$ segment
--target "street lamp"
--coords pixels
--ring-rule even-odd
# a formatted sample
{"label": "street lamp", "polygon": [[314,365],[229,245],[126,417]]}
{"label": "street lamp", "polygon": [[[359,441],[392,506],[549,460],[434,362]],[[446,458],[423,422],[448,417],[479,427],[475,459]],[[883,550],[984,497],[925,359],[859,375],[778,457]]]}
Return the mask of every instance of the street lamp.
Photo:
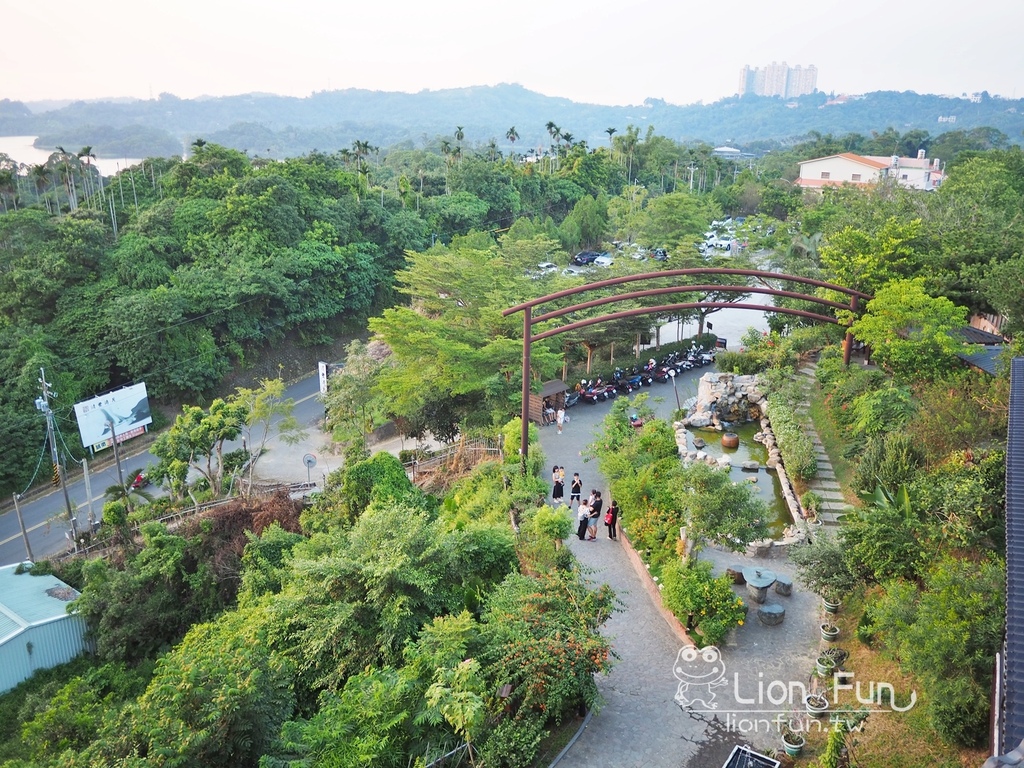
{"label": "street lamp", "polygon": [[673,369],[669,369],[668,373],[672,381],[673,389],[675,395],[675,399],[677,404],[677,411],[682,411],[675,379],[676,375],[676,371]]}

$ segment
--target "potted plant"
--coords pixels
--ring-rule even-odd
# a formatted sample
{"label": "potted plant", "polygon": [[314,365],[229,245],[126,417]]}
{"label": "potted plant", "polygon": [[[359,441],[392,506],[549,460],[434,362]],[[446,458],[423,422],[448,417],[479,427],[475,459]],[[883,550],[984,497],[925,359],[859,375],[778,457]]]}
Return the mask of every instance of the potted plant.
{"label": "potted plant", "polygon": [[843,664],[849,656],[849,652],[847,650],[833,646],[825,649],[821,653],[822,656],[832,659],[836,668],[841,668]]}
{"label": "potted plant", "polygon": [[822,604],[825,612],[833,615],[837,613],[841,607],[841,603],[837,596],[831,593],[822,597]]}
{"label": "potted plant", "polygon": [[859,580],[848,564],[843,547],[839,541],[830,534],[822,533],[813,536],[813,543],[790,547],[789,552],[790,557],[797,567],[797,576],[804,585],[822,598],[826,612],[833,613],[838,611],[841,596],[847,593],[857,585]]}
{"label": "potted plant", "polygon": [[821,677],[828,677],[832,675],[836,666],[835,660],[831,657],[823,653],[818,658],[816,662],[816,672]]}
{"label": "potted plant", "polygon": [[800,504],[808,521],[814,523],[818,523],[817,516],[823,498],[813,490],[808,490],[799,499]]}
{"label": "potted plant", "polygon": [[792,757],[796,757],[800,755],[803,749],[806,744],[806,740],[802,732],[792,729],[788,724],[783,726],[782,733],[782,737],[783,747],[786,754]]}
{"label": "potted plant", "polygon": [[839,627],[830,622],[820,624],[821,638],[827,642],[833,642],[838,638],[840,631]]}
{"label": "potted plant", "polygon": [[813,717],[819,717],[827,713],[829,706],[829,702],[827,696],[823,693],[818,692],[807,694],[804,698],[804,702],[807,713]]}

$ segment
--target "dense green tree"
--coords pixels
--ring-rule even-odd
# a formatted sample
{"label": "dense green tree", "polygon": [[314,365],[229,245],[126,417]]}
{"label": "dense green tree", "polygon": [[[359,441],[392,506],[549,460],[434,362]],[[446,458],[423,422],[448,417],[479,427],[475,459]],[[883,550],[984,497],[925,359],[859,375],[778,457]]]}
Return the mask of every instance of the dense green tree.
{"label": "dense green tree", "polygon": [[923,378],[935,377],[949,371],[954,364],[954,354],[961,345],[950,333],[966,325],[967,311],[943,297],[933,298],[924,291],[924,278],[891,282],[876,292],[875,298],[868,303],[866,313],[850,327],[856,339],[870,345],[874,357],[898,379]]}

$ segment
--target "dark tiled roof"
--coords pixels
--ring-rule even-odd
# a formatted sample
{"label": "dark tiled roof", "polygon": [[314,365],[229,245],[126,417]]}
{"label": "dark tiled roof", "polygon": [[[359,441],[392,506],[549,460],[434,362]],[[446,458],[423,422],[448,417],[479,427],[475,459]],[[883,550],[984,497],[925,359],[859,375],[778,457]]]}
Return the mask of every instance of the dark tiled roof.
{"label": "dark tiled roof", "polygon": [[971,326],[966,326],[957,330],[956,334],[962,337],[965,342],[969,344],[997,345],[1005,343],[1005,339],[1002,336],[978,329]]}
{"label": "dark tiled roof", "polygon": [[999,359],[1006,347],[999,345],[976,346],[966,347],[964,351],[957,352],[957,356],[969,364],[978,368],[993,376],[997,375]]}
{"label": "dark tiled roof", "polygon": [[1006,632],[1002,743],[996,746],[1005,754],[1024,740],[1024,357],[1015,357],[1011,362],[1011,374],[1006,465],[1006,558],[1007,580],[1006,609]]}

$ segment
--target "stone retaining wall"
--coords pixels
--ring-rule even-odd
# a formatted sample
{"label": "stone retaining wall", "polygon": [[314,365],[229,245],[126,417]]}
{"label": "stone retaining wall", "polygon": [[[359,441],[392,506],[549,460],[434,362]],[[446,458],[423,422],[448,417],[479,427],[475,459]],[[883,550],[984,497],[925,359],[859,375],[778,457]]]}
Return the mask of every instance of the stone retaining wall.
{"label": "stone retaining wall", "polygon": [[764,468],[777,474],[782,492],[793,521],[780,540],[765,539],[748,545],[747,556],[766,557],[785,557],[789,545],[803,541],[807,534],[807,525],[793,486],[785,470],[783,458],[771,427],[766,394],[760,388],[756,376],[738,375],[727,373],[708,373],[700,378],[697,400],[691,413],[681,421],[674,424],[677,444],[684,461],[703,461],[726,470],[732,465],[726,455],[716,460],[700,451],[689,451],[687,436],[688,427],[724,431],[726,423],[739,423],[758,420],[761,430],[754,438],[765,445],[769,455]]}

